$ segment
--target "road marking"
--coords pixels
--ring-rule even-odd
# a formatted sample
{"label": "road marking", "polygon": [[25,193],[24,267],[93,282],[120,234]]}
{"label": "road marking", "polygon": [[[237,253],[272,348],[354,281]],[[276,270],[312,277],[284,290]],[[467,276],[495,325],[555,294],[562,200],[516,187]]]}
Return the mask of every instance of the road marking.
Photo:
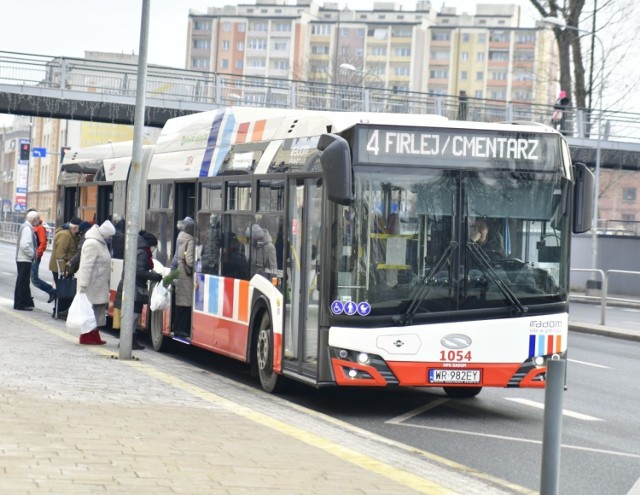
{"label": "road marking", "polygon": [[[540,445],[542,445],[542,441],[517,437],[513,437],[462,430],[413,424],[409,423],[405,423],[401,426],[427,430],[471,436],[502,440]],[[614,451],[566,444],[562,444],[561,447],[566,449],[611,455],[616,456],[640,459],[640,454],[635,454],[624,452]]]}
{"label": "road marking", "polygon": [[387,424],[399,424],[405,421],[423,413],[449,401],[451,399],[439,399],[431,402],[423,406],[419,407],[401,415],[384,422]]}
{"label": "road marking", "polygon": [[[569,410],[563,408],[563,415],[577,419],[588,421],[603,421],[602,419]],[[540,409],[544,409],[544,404],[526,399],[516,398],[505,398],[507,400],[526,405]]]}
{"label": "road marking", "polygon": [[588,366],[605,369],[611,369],[610,367],[593,363],[586,362],[578,360],[572,359],[568,359],[569,362],[576,363]]}

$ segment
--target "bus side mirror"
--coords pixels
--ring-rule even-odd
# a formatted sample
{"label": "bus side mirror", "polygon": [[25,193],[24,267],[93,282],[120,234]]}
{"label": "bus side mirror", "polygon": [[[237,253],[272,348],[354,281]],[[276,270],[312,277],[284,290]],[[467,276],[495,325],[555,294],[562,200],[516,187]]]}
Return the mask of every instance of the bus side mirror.
{"label": "bus side mirror", "polygon": [[592,228],[592,220],[594,200],[594,175],[584,163],[578,162],[574,164],[574,174],[575,182],[574,184],[573,219],[572,231],[576,234],[587,232]]}
{"label": "bus side mirror", "polygon": [[353,175],[349,143],[343,138],[334,134],[323,134],[318,141],[318,148],[321,152],[320,159],[323,169],[323,175],[329,199],[341,205],[348,205],[352,203],[354,198],[353,185]]}

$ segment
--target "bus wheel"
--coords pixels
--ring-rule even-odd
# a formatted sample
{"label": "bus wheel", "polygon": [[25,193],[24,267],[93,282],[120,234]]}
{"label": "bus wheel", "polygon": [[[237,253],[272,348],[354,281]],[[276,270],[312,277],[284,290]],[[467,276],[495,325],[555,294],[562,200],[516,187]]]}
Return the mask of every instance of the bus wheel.
{"label": "bus wheel", "polygon": [[446,394],[451,398],[463,399],[466,398],[472,398],[478,395],[482,389],[482,387],[443,387]]}
{"label": "bus wheel", "polygon": [[273,332],[270,319],[268,312],[264,312],[258,329],[256,347],[255,345],[256,352],[255,356],[259,379],[263,390],[270,393],[275,391],[278,381],[278,376],[273,370],[273,359],[274,345]]}
{"label": "bus wheel", "polygon": [[162,334],[163,324],[163,311],[154,311],[150,313],[150,333],[153,349],[159,352],[164,352],[169,350],[172,340],[171,338]]}

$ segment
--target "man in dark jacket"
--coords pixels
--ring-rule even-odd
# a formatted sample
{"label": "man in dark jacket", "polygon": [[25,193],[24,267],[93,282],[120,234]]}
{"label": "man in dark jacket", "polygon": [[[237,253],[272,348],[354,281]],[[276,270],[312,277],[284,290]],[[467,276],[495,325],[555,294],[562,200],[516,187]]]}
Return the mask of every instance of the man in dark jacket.
{"label": "man in dark jacket", "polygon": [[85,235],[87,231],[91,228],[92,224],[86,221],[82,221],[78,227],[78,240],[77,251],[71,258],[67,263],[68,270],[67,271],[72,274],[76,273],[79,267],[80,263],[81,250],[85,239]]}
{"label": "man in dark jacket", "polygon": [[[163,276],[153,270],[153,263],[152,250],[157,244],[157,238],[151,233],[141,230],[138,237],[137,246],[136,269],[135,289],[133,317],[133,335],[132,350],[141,350],[145,347],[138,342],[136,334],[136,323],[139,316],[142,312],[144,305],[149,303],[149,298],[148,281],[160,282]],[[122,289],[123,281],[121,281],[118,287],[114,304],[116,308],[121,309],[122,305]]]}

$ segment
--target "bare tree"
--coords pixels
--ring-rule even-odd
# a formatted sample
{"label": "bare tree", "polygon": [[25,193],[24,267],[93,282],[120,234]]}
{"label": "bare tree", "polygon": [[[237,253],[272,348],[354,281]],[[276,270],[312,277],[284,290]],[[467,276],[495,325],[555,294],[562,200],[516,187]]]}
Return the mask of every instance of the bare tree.
{"label": "bare tree", "polygon": [[[541,17],[556,17],[563,20],[570,29],[561,29],[557,26],[553,29],[559,52],[560,84],[561,89],[566,91],[567,95],[576,106],[586,108],[585,73],[580,42],[580,33],[575,29],[580,29],[579,22],[586,0],[564,0],[560,2],[553,0],[544,1],[538,0],[530,0],[535,9],[540,13]],[[573,59],[573,78],[571,73]],[[573,92],[574,98],[571,98]]]}

